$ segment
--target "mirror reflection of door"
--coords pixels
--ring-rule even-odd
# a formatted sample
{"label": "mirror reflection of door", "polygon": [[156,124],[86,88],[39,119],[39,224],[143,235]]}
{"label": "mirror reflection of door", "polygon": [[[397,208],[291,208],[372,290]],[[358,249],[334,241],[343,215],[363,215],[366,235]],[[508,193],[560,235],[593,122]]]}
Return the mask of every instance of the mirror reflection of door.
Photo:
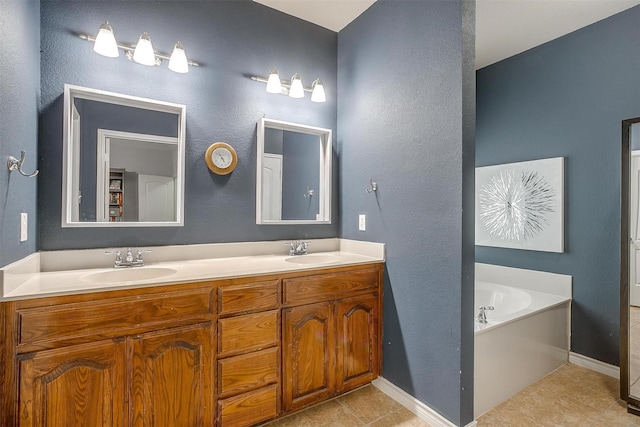
{"label": "mirror reflection of door", "polygon": [[282,220],[282,164],[283,162],[282,155],[266,153],[263,156],[263,181],[262,204],[262,218],[265,220]]}
{"label": "mirror reflection of door", "polygon": [[139,214],[138,221],[143,222],[159,222],[175,220],[175,181],[173,177],[145,175],[138,174],[138,202]]}
{"label": "mirror reflection of door", "polygon": [[176,220],[176,167],[178,151],[177,138],[98,129],[97,176],[102,178],[97,181],[96,196],[96,221],[101,222],[160,222]]}
{"label": "mirror reflection of door", "polygon": [[629,229],[630,233],[629,244],[629,349],[629,375],[630,395],[640,397],[640,123],[635,123],[631,127],[629,176],[630,176],[629,191]]}

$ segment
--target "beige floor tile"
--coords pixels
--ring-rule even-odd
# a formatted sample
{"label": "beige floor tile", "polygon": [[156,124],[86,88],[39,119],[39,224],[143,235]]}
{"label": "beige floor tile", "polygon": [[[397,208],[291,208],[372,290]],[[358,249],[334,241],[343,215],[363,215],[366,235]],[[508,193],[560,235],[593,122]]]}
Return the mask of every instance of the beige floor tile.
{"label": "beige floor tile", "polygon": [[395,412],[377,420],[372,423],[367,425],[369,427],[429,427],[429,424],[423,421],[410,411],[405,408],[402,408]]}
{"label": "beige floor tile", "polygon": [[523,411],[524,407],[532,419],[541,426],[581,426],[588,425],[590,421],[595,420],[601,413],[603,409],[611,405],[612,401],[611,399],[604,408],[597,409],[582,402],[573,399],[569,396],[556,394],[543,395],[536,391],[528,393],[524,393],[512,407],[512,412],[517,411]]}
{"label": "beige floor tile", "polygon": [[632,327],[636,325],[640,324],[640,307],[630,306],[629,319],[629,326]]}
{"label": "beige floor tile", "polygon": [[532,413],[520,403],[516,401],[513,401],[503,407],[498,411],[491,411],[478,419],[477,422],[479,427],[527,427],[539,425],[536,414]]}
{"label": "beige floor tile", "polygon": [[564,402],[571,402],[600,411],[604,410],[613,404],[619,398],[619,382],[615,379],[588,369],[571,365],[565,365],[552,374],[547,376],[535,384],[529,387],[526,391],[541,401],[545,399],[560,400]]}
{"label": "beige floor tile", "polygon": [[370,423],[386,415],[397,411],[403,407],[397,402],[389,397],[373,386],[369,385],[346,395],[339,397],[338,401],[344,405],[360,419],[366,423]]}
{"label": "beige floor tile", "polygon": [[324,403],[275,421],[264,426],[271,427],[333,427],[337,426],[352,427],[359,427],[365,424],[349,411],[346,407],[334,399]]}
{"label": "beige floor tile", "polygon": [[630,380],[633,384],[640,376],[640,325],[636,325],[630,329],[629,340],[629,352],[630,358],[629,362],[630,366],[629,373]]}
{"label": "beige floor tile", "polygon": [[[477,419],[477,427],[569,427],[574,426],[585,427],[640,426],[640,417],[626,413],[626,403],[619,399],[619,385],[618,381],[605,375],[577,366],[569,364],[557,370]],[[367,386],[353,392],[307,410],[268,424],[269,427],[407,427],[425,427],[429,425],[373,386]]]}
{"label": "beige floor tile", "polygon": [[603,427],[618,426],[623,427],[640,426],[640,417],[627,413],[626,402],[620,401],[620,400],[606,410],[602,412],[592,425],[595,427]]}

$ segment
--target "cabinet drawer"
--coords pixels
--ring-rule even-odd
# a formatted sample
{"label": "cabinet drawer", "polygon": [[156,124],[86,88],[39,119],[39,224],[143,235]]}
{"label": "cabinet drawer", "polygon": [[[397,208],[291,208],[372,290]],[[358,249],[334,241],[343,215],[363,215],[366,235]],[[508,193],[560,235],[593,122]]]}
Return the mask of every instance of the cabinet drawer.
{"label": "cabinet drawer", "polygon": [[221,419],[221,425],[224,427],[238,427],[249,426],[274,417],[278,414],[278,385],[272,385],[261,389],[246,393],[233,397],[218,401],[218,412]]}
{"label": "cabinet drawer", "polygon": [[243,355],[222,359],[218,361],[219,395],[231,395],[259,388],[278,381],[279,363],[279,348],[275,347],[264,350]]}
{"label": "cabinet drawer", "polygon": [[61,345],[84,342],[96,337],[113,337],[158,328],[211,320],[214,293],[211,288],[196,289],[117,298],[101,301],[87,301],[42,307],[18,309],[19,334],[18,345],[19,350],[38,348],[56,347],[56,343]]}
{"label": "cabinet drawer", "polygon": [[279,310],[272,310],[270,311],[221,319],[218,321],[218,357],[224,357],[250,351],[257,350],[278,345],[280,338],[280,321]]}
{"label": "cabinet drawer", "polygon": [[218,313],[220,316],[264,310],[275,309],[279,307],[279,280],[271,280],[273,281],[258,282],[239,284],[221,286],[218,290]]}
{"label": "cabinet drawer", "polygon": [[377,266],[341,272],[324,274],[319,274],[283,280],[284,296],[284,304],[292,304],[313,303],[341,298],[346,294],[355,292],[377,290],[378,286],[379,271]]}

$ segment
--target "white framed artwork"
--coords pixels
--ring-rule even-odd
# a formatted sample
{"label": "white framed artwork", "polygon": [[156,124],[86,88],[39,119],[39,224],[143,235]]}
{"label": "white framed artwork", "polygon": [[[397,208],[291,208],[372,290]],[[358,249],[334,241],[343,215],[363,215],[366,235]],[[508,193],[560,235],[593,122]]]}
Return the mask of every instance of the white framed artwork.
{"label": "white framed artwork", "polygon": [[475,241],[477,245],[562,253],[564,249],[564,157],[553,158],[481,167],[476,168],[475,215]]}

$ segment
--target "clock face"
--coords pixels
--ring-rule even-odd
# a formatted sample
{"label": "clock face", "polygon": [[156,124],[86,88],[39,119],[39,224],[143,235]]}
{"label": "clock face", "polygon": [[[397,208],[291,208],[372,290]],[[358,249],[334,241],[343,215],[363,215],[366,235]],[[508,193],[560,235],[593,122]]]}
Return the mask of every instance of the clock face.
{"label": "clock face", "polygon": [[221,147],[213,150],[212,154],[212,160],[215,166],[220,167],[218,168],[224,169],[230,166],[233,160],[231,152],[227,148]]}
{"label": "clock face", "polygon": [[237,156],[235,150],[229,145],[223,142],[215,142],[206,150],[205,157],[206,164],[212,172],[219,175],[226,175],[232,172],[235,168],[237,164]]}

